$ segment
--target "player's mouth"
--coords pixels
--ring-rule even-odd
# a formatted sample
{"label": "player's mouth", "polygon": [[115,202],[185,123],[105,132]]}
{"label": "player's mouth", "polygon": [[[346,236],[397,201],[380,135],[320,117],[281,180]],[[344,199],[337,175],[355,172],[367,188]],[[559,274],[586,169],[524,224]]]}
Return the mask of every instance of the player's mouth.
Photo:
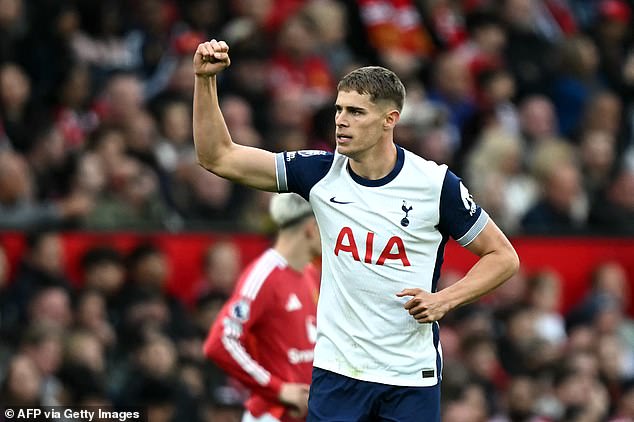
{"label": "player's mouth", "polygon": [[348,135],[342,134],[336,134],[336,139],[338,143],[346,143],[351,141],[352,137]]}

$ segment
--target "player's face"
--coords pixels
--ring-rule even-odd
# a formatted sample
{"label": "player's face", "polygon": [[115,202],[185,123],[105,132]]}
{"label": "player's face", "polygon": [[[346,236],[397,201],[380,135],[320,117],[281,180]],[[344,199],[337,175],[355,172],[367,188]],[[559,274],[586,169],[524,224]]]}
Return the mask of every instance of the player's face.
{"label": "player's face", "polygon": [[372,102],[368,94],[361,94],[355,91],[339,91],[335,104],[336,110],[335,119],[337,152],[353,158],[373,149],[385,135],[385,129],[386,117],[389,111],[384,105]]}

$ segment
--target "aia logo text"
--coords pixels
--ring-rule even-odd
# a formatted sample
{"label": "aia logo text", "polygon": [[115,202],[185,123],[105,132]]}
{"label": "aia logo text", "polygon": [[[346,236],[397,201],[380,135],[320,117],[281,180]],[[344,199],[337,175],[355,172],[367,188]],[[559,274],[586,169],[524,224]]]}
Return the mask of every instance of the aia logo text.
{"label": "aia logo text", "polygon": [[[367,232],[365,239],[363,262],[369,264],[384,265],[387,260],[400,260],[404,266],[412,266],[407,255],[403,240],[397,236],[392,236],[383,248],[376,262],[373,262],[374,241],[375,233],[371,232]],[[355,261],[361,261],[360,251],[353,233],[351,227],[343,227],[340,231],[338,235],[334,250],[334,254],[338,257],[340,253],[349,253]]]}

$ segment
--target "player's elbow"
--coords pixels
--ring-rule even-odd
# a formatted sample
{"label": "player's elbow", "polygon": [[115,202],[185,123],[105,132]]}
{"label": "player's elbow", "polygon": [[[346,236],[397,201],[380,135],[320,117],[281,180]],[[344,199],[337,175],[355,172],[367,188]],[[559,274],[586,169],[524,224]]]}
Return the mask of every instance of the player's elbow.
{"label": "player's elbow", "polygon": [[209,171],[215,173],[214,169],[218,168],[218,160],[206,154],[197,151],[196,156],[197,160],[197,164],[204,169]]}
{"label": "player's elbow", "polygon": [[203,352],[205,357],[210,360],[217,363],[221,358],[222,347],[220,339],[214,336],[208,337],[203,346]]}
{"label": "player's elbow", "polygon": [[513,247],[509,247],[504,250],[503,255],[504,266],[505,280],[513,276],[519,271],[520,265],[520,261],[519,257],[517,253]]}
{"label": "player's elbow", "polygon": [[202,151],[196,151],[197,164],[204,169],[222,178],[231,178],[231,168],[230,161],[228,158],[229,150],[219,149],[213,153]]}

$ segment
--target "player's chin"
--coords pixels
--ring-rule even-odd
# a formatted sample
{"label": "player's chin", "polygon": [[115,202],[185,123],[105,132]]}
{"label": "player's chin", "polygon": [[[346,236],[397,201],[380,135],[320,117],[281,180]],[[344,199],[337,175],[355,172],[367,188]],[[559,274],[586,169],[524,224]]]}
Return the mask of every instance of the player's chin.
{"label": "player's chin", "polygon": [[341,142],[337,142],[336,148],[337,152],[343,155],[350,155],[353,151],[348,142],[343,143]]}

